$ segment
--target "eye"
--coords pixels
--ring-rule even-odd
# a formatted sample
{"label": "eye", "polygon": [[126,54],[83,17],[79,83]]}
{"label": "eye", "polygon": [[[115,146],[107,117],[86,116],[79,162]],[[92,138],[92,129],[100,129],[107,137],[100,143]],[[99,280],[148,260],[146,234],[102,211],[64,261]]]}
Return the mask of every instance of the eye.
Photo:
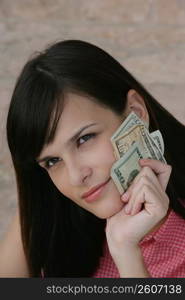
{"label": "eye", "polygon": [[83,144],[89,140],[90,139],[95,137],[97,135],[94,133],[90,133],[92,134],[87,134],[81,137],[77,140],[77,145],[79,146]]}
{"label": "eye", "polygon": [[46,169],[49,169],[54,166],[57,162],[61,160],[62,159],[56,158],[58,157],[55,157],[48,159],[45,163],[44,165]]}

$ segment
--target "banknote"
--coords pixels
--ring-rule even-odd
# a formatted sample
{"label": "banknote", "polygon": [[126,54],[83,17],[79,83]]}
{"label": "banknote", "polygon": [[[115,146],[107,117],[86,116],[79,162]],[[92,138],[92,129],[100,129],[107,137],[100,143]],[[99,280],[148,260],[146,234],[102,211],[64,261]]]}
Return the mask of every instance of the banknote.
{"label": "banknote", "polygon": [[111,176],[120,193],[124,192],[135,177],[140,172],[140,166],[138,162],[139,158],[150,158],[159,160],[166,163],[164,156],[164,143],[161,132],[157,130],[149,134],[148,124],[144,122],[133,112],[123,121],[121,125],[111,137],[111,141],[113,148],[116,160],[111,169]]}
{"label": "banknote", "polygon": [[116,139],[117,138],[121,136],[124,132],[128,131],[130,127],[137,125],[143,125],[147,128],[148,128],[148,124],[140,119],[134,112],[131,112],[128,117],[124,120],[120,126],[112,136],[111,139],[112,144]]}
{"label": "banknote", "polygon": [[[166,161],[161,151],[156,142],[151,136],[150,134],[149,137],[149,138],[151,142],[153,148],[156,154],[157,160],[161,160],[159,161],[166,163]],[[155,157],[154,159],[156,159]]]}
{"label": "banknote", "polygon": [[[123,156],[129,148],[135,141],[139,140],[142,142],[143,146],[145,149],[149,148],[149,149],[152,154],[153,159],[156,159],[161,161],[165,163],[165,159],[161,150],[164,151],[164,145],[163,141],[162,136],[159,130],[154,132],[154,133],[151,137],[151,135],[146,127],[142,121],[133,113],[131,113],[127,119],[127,122],[124,121],[120,128],[118,129],[116,135],[115,133],[111,139],[111,140],[114,150],[114,152],[116,160],[117,160]],[[137,125],[133,125],[134,123],[133,120],[133,115],[134,117],[134,121],[136,121]],[[124,122],[125,124],[126,122],[127,127],[124,126]],[[127,125],[130,123],[132,124],[132,126]],[[161,147],[161,149],[160,150],[159,143]],[[118,132],[120,135],[118,136]]]}
{"label": "banknote", "polygon": [[157,145],[163,155],[164,155],[164,144],[161,132],[158,130],[155,131],[150,133],[151,138],[152,137],[154,141]]}
{"label": "banknote", "polygon": [[144,150],[142,145],[140,141],[137,141],[131,146],[129,151],[126,152],[124,156],[123,156],[117,161],[113,165],[111,171],[111,176],[120,193],[121,194],[125,192],[139,172],[140,172],[141,168],[138,161],[143,158],[152,158],[148,150],[148,153]]}
{"label": "banknote", "polygon": [[128,151],[130,147],[134,142],[139,141],[141,142],[143,147],[146,152],[148,148],[149,148],[152,155],[156,160],[157,158],[157,156],[154,150],[150,139],[148,136],[146,129],[144,125],[137,125],[130,127],[129,130],[124,133],[119,137],[118,137],[114,140],[113,147],[115,152],[116,158],[120,158]]}

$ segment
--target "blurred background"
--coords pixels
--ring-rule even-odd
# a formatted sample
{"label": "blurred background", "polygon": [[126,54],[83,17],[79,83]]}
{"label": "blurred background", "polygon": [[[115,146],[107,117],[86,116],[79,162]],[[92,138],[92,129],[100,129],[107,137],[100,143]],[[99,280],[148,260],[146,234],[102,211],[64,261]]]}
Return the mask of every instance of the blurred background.
{"label": "blurred background", "polygon": [[112,55],[122,64],[171,112],[185,125],[185,0],[179,0],[63,0],[0,0],[0,240],[11,220],[17,206],[17,194],[14,173],[6,139],[6,120],[8,108],[16,79],[28,58],[36,51],[42,50],[51,43],[65,39],[80,39],[91,42],[101,47]]}

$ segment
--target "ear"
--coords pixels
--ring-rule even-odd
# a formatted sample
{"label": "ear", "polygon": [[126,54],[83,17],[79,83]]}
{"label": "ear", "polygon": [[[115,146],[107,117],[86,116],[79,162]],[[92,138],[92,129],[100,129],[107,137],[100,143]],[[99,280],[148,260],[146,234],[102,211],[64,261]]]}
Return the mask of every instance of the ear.
{"label": "ear", "polygon": [[136,113],[138,117],[144,121],[149,125],[149,115],[144,101],[142,97],[133,89],[130,89],[127,95],[127,99],[126,112],[125,110],[126,115],[127,115],[132,112],[132,111]]}

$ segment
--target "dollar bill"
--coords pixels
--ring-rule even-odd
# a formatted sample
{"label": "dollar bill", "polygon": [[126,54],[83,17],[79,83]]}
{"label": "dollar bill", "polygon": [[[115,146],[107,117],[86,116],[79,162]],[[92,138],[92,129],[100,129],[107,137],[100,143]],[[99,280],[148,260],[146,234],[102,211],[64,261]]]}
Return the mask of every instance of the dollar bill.
{"label": "dollar bill", "polygon": [[153,158],[157,159],[158,158],[155,151],[154,151],[151,140],[150,139],[148,136],[146,129],[144,125],[137,125],[130,127],[130,129],[121,135],[122,136],[116,138],[113,143],[113,147],[117,158],[119,159],[120,158],[128,151],[130,147],[134,142],[139,141],[142,143],[143,148],[147,153],[147,149],[149,148]]}
{"label": "dollar bill", "polygon": [[111,169],[111,176],[121,195],[124,191],[125,192],[139,172],[140,172],[141,168],[138,161],[143,158],[152,158],[150,153],[145,151],[144,150],[142,145],[140,141],[137,141],[131,146],[129,151],[117,161],[113,165]]}
{"label": "dollar bill", "polygon": [[166,163],[166,161],[160,149],[154,140],[150,135],[148,135],[151,142],[153,148],[156,154],[157,160],[161,160],[159,161]]}
{"label": "dollar bill", "polygon": [[149,133],[148,126],[145,122],[143,122],[133,111],[123,122],[119,128],[116,131],[111,138],[111,141],[115,155],[116,161],[113,165],[111,169],[111,176],[120,193],[124,192],[141,169],[138,160],[141,158],[150,158],[159,160],[165,163],[167,163],[163,155],[164,153],[164,144],[163,140],[162,135],[159,130]]}
{"label": "dollar bill", "polygon": [[148,124],[140,119],[134,112],[131,112],[129,115],[123,122],[113,135],[112,134],[111,141],[112,143],[125,132],[129,130],[132,126],[139,125],[143,125],[147,128],[148,128]]}
{"label": "dollar bill", "polygon": [[164,144],[161,132],[158,130],[155,131],[151,133],[150,134],[151,138],[153,138],[154,142],[155,142],[163,155],[164,155]]}

